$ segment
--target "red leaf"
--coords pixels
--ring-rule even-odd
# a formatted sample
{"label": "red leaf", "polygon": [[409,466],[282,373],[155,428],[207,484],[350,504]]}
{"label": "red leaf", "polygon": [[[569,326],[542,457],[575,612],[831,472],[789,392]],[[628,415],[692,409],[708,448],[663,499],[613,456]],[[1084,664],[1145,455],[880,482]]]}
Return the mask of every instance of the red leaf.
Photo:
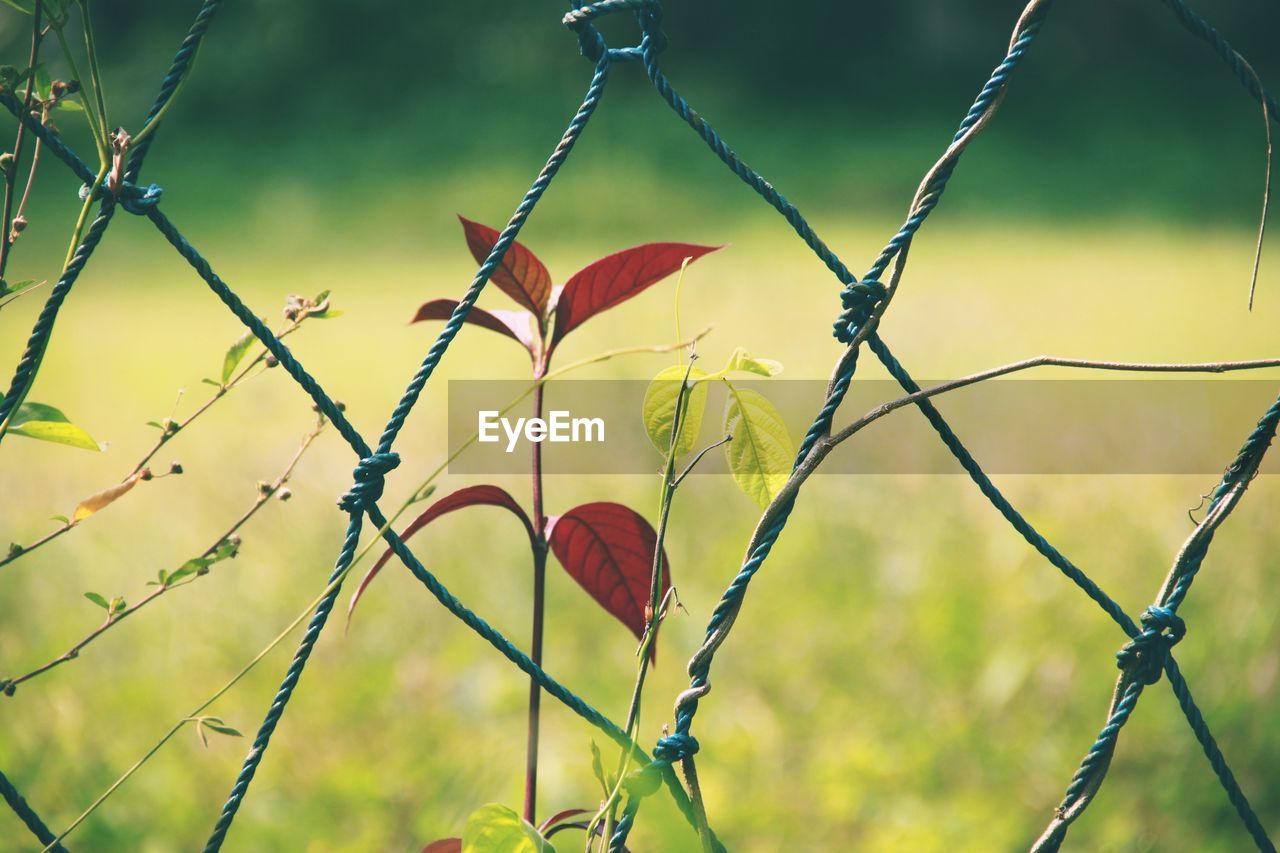
{"label": "red leaf", "polygon": [[461,853],[462,847],[462,842],[461,838],[454,837],[437,840],[428,844],[422,849],[421,853]]}
{"label": "red leaf", "polygon": [[678,271],[686,258],[696,259],[720,248],[680,243],[653,243],[639,246],[604,257],[581,270],[568,280],[555,305],[556,318],[552,344],[556,343],[569,332],[590,318],[636,295],[657,282]]}
{"label": "red leaf", "polygon": [[[434,503],[405,528],[399,536],[405,541],[434,520],[456,510],[475,505],[487,505],[505,508],[521,520],[532,542],[534,534],[532,526],[526,514],[516,501],[503,489],[490,485],[478,485],[464,488],[447,495]],[[347,614],[350,619],[356,605],[369,585],[394,554],[389,548],[367,572],[350,601]]]}
{"label": "red leaf", "polygon": [[[527,248],[517,241],[510,246],[491,278],[492,282],[515,301],[538,316],[542,316],[546,308],[551,288],[550,273],[538,258]],[[467,244],[477,263],[484,264],[501,232],[459,216],[464,229]]]}
{"label": "red leaf", "polygon": [[[549,521],[548,537],[551,550],[564,568],[592,597],[640,638],[646,628],[645,611],[650,599],[650,588],[656,533],[644,518],[632,510],[617,503],[600,502],[581,505]],[[669,563],[664,552],[660,599],[670,587]]]}
{"label": "red leaf", "polygon": [[[531,316],[528,312],[511,310],[486,310],[473,305],[464,322],[477,325],[515,339],[532,352],[536,348],[530,323]],[[421,305],[410,322],[415,323],[431,320],[448,321],[459,304],[457,300],[442,298],[429,301]]]}

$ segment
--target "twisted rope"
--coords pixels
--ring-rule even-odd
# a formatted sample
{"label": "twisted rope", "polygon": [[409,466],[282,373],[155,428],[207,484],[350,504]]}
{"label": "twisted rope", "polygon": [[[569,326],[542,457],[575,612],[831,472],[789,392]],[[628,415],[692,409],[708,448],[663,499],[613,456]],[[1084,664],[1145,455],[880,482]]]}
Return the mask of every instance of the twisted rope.
{"label": "twisted rope", "polygon": [[[115,204],[109,199],[104,201],[97,216],[93,221],[69,263],[48,296],[34,325],[26,346],[3,398],[0,402],[0,425],[6,424],[25,397],[34,380],[41,360],[50,340],[60,309],[82,271],[100,242],[115,212]],[[5,434],[0,431],[0,442]]]}
{"label": "twisted rope", "polygon": [[[205,0],[200,9],[187,35],[181,43],[168,71],[163,79],[158,93],[144,122],[144,127],[155,122],[174,96],[193,63],[199,47],[218,8],[220,0]],[[158,130],[158,125],[142,138],[131,151],[125,170],[124,180],[131,183],[136,181]]]}
{"label": "twisted rope", "polygon": [[55,853],[67,853],[66,848],[61,845],[54,834],[31,807],[12,783],[4,774],[0,772],[0,796],[37,839],[40,843]]}

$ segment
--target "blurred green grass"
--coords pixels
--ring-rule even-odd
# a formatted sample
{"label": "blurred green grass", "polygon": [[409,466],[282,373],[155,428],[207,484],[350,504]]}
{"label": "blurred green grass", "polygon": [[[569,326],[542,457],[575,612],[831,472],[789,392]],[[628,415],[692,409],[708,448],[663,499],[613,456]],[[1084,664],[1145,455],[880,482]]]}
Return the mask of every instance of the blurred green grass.
{"label": "blurred green grass", "polygon": [[[990,850],[1024,847],[1040,829],[1101,723],[1122,638],[1100,612],[1015,536],[962,476],[816,478],[748,600],[698,717],[699,763],[711,819],[732,849]],[[1060,176],[1011,181],[1031,155],[997,143],[976,147],[917,244],[883,333],[916,376],[951,376],[1040,353],[1143,361],[1271,357],[1280,305],[1269,248],[1255,311],[1244,310],[1253,239],[1248,217],[1163,216],[1146,201],[1100,213],[1052,207]],[[166,188],[165,209],[256,311],[276,319],[285,294],[331,290],[344,318],[307,326],[290,345],[367,435],[377,431],[430,342],[432,330],[404,325],[420,300],[460,294],[473,270],[452,214],[501,223],[557,132],[547,117],[517,145],[480,148],[391,177],[355,163],[401,158],[397,147],[348,161],[341,147],[300,146],[285,169],[213,141],[166,140],[148,168]],[[408,850],[457,830],[475,805],[520,800],[525,679],[452,619],[405,572],[387,572],[346,634],[335,617],[276,736],[230,839],[239,850]],[[299,467],[290,504],[271,504],[245,532],[242,556],[116,629],[82,656],[1,702],[0,764],[53,826],[65,825],[159,736],[234,673],[321,590],[343,530],[333,501],[349,484],[352,455],[329,433]],[[632,128],[603,117],[523,235],[560,281],[597,255],[657,238],[730,245],[689,271],[682,312],[686,329],[715,325],[702,350],[713,364],[738,345],[785,362],[788,377],[824,377],[838,351],[829,334],[839,288],[794,238],[679,129],[655,131],[625,166],[618,155]],[[98,456],[15,438],[0,444],[0,513],[8,539],[29,543],[86,495],[121,477],[155,437],[143,422],[193,407],[240,329],[205,287],[142,221],[122,216],[67,303],[33,398],[57,405],[111,447]],[[23,671],[61,652],[100,618],[83,591],[139,597],[146,580],[196,554],[253,500],[256,480],[274,478],[311,422],[306,398],[277,372],[239,389],[157,458],[182,460],[186,475],[150,483],[54,544],[0,571],[0,676]],[[1274,478],[1262,478],[1222,533],[1184,612],[1191,627],[1178,657],[1217,737],[1259,813],[1279,832],[1280,637],[1270,580],[1278,567]],[[1104,791],[1070,836],[1079,850],[1240,849],[1247,841],[1166,689],[1155,687],[1125,732]],[[1001,477],[1014,503],[1134,614],[1149,601],[1189,527],[1186,514],[1211,477]],[[859,271],[895,230],[919,169],[932,159],[943,124],[886,141],[835,139],[806,155],[847,165],[824,177],[780,143],[760,146],[758,163],[806,209],[826,239]],[[215,738],[207,751],[186,731],[70,838],[79,849],[189,849],[206,834],[245,753],[245,741]],[[735,571],[757,511],[725,478],[694,478],[681,494],[668,546],[686,615],[669,621],[644,716],[644,739],[656,738],[715,600]],[[526,643],[528,569],[516,530],[480,512],[445,519],[414,547],[456,594],[510,637]],[[547,669],[611,716],[623,717],[634,665],[631,640],[558,571],[550,574]],[[523,355],[487,336],[467,332],[450,352],[398,445],[406,463],[389,481],[388,502],[404,496],[443,456],[445,379],[524,375]],[[587,727],[550,702],[544,734],[543,810],[594,804]],[[674,340],[669,284],[575,333],[559,363],[617,346]],[[11,278],[53,276],[74,197],[74,180],[48,171]],[[548,511],[607,497],[652,513],[657,477],[550,477]],[[210,711],[249,733],[262,718],[296,639],[292,638]],[[696,842],[669,806],[652,800],[634,836],[637,849],[687,850]],[[34,295],[0,311],[0,364],[15,361],[42,297]],[[582,374],[646,379],[670,358],[637,355]],[[1187,181],[1175,147],[1141,168]],[[26,849],[20,826],[0,817],[0,848]],[[1257,186],[1222,189],[1247,210]],[[1143,172],[1115,192],[1142,198]],[[500,480],[524,500],[525,481]]]}

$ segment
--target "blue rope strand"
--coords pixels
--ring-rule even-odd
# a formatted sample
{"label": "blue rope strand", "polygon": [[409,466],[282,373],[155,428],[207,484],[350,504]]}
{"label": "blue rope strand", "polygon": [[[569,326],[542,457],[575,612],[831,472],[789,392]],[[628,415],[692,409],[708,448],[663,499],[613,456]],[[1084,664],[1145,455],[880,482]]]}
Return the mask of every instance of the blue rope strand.
{"label": "blue rope strand", "polygon": [[[1205,521],[1199,526],[1179,556],[1157,604],[1148,608],[1142,619],[1143,631],[1116,654],[1122,672],[1107,723],[1098,735],[1072,779],[1055,818],[1037,846],[1038,850],[1055,850],[1065,838],[1069,824],[1083,812],[1102,783],[1119,734],[1135,708],[1144,687],[1158,680],[1162,671],[1177,673],[1169,649],[1180,640],[1186,629],[1176,612],[1204,561],[1216,529],[1233,507],[1223,503],[1234,490],[1245,487],[1264,458],[1280,422],[1280,399],[1276,400],[1251,431],[1213,494]],[[1178,682],[1172,685],[1187,719],[1205,751],[1216,774],[1245,825],[1261,849],[1273,849],[1211,737],[1201,715],[1190,698],[1189,689],[1178,673]],[[1218,507],[1224,507],[1222,517],[1209,524]]]}
{"label": "blue rope strand", "polygon": [[1165,670],[1171,687],[1216,776],[1227,793],[1229,799],[1255,844],[1263,853],[1275,853],[1276,848],[1269,838],[1260,821],[1237,782],[1191,695],[1189,688],[1171,654],[1165,662]]}
{"label": "blue rope strand", "polygon": [[551,156],[503,229],[485,261],[477,271],[470,285],[431,347],[392,414],[379,440],[379,452],[388,452],[428,380],[465,321],[471,309],[517,236],[528,217],[549,186],[591,118],[602,96],[610,67],[610,60],[606,54],[597,64],[586,96]]}
{"label": "blue rope strand", "polygon": [[289,350],[243,302],[239,297],[212,269],[210,264],[185,238],[173,223],[156,207],[147,213],[147,217],[165,238],[192,267],[198,275],[230,310],[254,335],[312,400],[323,415],[331,421],[339,433],[360,457],[368,457],[372,450],[345,415]]}
{"label": "blue rope strand", "polygon": [[[157,118],[175,94],[192,63],[200,44],[219,5],[220,0],[205,0],[200,9],[187,35],[180,45],[169,69],[162,81],[160,89],[143,125],[148,125]],[[124,178],[128,182],[136,182],[145,158],[158,131],[158,125],[132,149],[127,163]]]}
{"label": "blue rope strand", "polygon": [[293,693],[341,589],[341,583],[334,583],[344,575],[354,556],[362,526],[363,512],[352,512],[345,537],[334,571],[327,581],[334,586],[320,601],[284,678],[260,727],[212,832],[204,848],[205,853],[214,853],[219,850],[269,744],[272,735]]}
{"label": "blue rope strand", "polygon": [[3,398],[0,402],[0,424],[4,423],[21,403],[33,383],[42,357],[52,336],[54,326],[61,307],[87,262],[99,244],[114,213],[115,204],[106,199],[68,265],[51,291],[34,325],[26,347]]}
{"label": "blue rope strand", "polygon": [[1265,107],[1272,121],[1280,122],[1280,104],[1264,89],[1246,61],[1216,29],[1196,13],[1181,0],[1161,0],[1173,13],[1179,22],[1190,32],[1207,43],[1240,81],[1252,97]]}
{"label": "blue rope strand", "polygon": [[0,772],[0,796],[43,846],[56,853],[67,853],[66,848],[61,845],[54,834],[5,775]]}
{"label": "blue rope strand", "polygon": [[[547,163],[516,210],[394,410],[381,437],[377,453],[371,454],[362,437],[344,420],[334,423],[346,425],[343,434],[362,458],[355,475],[356,484],[340,503],[351,515],[346,542],[329,584],[343,576],[354,554],[364,512],[380,527],[386,523],[373,502],[382,491],[382,477],[399,459],[389,451],[396,436],[437,364],[462,326],[475,301],[586,126],[601,98],[611,62],[606,54],[598,63],[586,96]],[[219,849],[245,795],[276,726],[340,590],[340,582],[322,600],[271,707],[204,850],[208,853]],[[287,356],[287,351],[220,280],[157,209],[149,217],[231,309],[270,348],[269,339]],[[470,614],[473,630],[487,629],[486,638],[505,654],[520,654],[508,641],[456,601],[424,568],[420,578],[447,607],[451,601],[457,614]],[[328,399],[310,376],[289,356],[290,373],[322,408]],[[415,564],[405,559],[412,556],[401,542],[397,552],[412,570]],[[604,718],[579,700],[575,711],[592,713],[602,722]],[[529,662],[530,675],[548,677]],[[573,696],[556,684],[563,695]]]}

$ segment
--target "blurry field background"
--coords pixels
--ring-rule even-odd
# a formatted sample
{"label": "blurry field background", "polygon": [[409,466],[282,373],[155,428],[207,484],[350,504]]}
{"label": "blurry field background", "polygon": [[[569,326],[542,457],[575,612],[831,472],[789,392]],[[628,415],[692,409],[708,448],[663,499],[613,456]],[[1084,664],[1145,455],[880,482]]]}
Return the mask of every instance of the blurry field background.
{"label": "blurry field background", "polygon": [[[815,478],[750,595],[698,716],[699,766],[712,825],[735,851],[1023,849],[1043,827],[1102,722],[1123,634],[1009,528],[963,476]],[[286,295],[332,289],[342,319],[308,324],[289,344],[367,435],[376,435],[436,331],[405,323],[423,299],[461,294],[473,271],[454,213],[500,226],[557,140],[591,73],[553,3],[256,3],[226,3],[145,170],[165,190],[163,208],[255,310],[276,320]],[[1158,2],[1087,0],[1056,7],[995,122],[966,155],[940,208],[923,230],[882,333],[917,377],[954,376],[1037,354],[1139,360],[1243,359],[1276,356],[1280,251],[1265,251],[1255,311],[1245,311],[1266,152],[1260,108]],[[911,194],[1001,55],[1020,5],[1006,0],[790,5],[670,0],[664,64],[676,85],[746,158],[801,208],[858,274],[897,228]],[[403,570],[388,568],[347,631],[335,613],[228,838],[234,850],[410,850],[459,830],[471,809],[492,800],[519,807],[524,758],[526,678],[449,615]],[[54,828],[62,828],[164,732],[236,672],[322,589],[345,526],[333,500],[349,486],[352,454],[329,432],[296,471],[291,503],[272,503],[244,530],[241,556],[124,623],[74,661],[0,699],[0,765]],[[736,346],[783,361],[791,378],[824,378],[839,351],[829,332],[840,288],[779,218],[730,175],[649,89],[638,67],[617,67],[599,114],[521,237],[561,280],[597,256],[651,239],[732,245],[691,268],[682,297],[685,329],[716,326],[701,351],[716,365]],[[82,498],[121,478],[156,437],[144,423],[197,405],[240,327],[147,223],[121,214],[66,304],[32,399],[59,406],[110,448],[99,455],[11,436],[0,448],[0,531],[5,543],[34,541]],[[156,468],[180,459],[186,475],[149,483],[47,548],[0,570],[0,678],[23,672],[64,650],[102,617],[83,592],[140,598],[147,580],[199,553],[284,465],[313,418],[304,395],[277,371],[239,389],[158,456]],[[1219,742],[1271,833],[1280,833],[1280,674],[1278,482],[1263,476],[1222,531],[1183,611],[1190,628],[1177,656]],[[1123,736],[1107,783],[1068,841],[1073,850],[1241,850],[1250,844],[1163,682],[1149,690]],[[998,483],[1038,527],[1135,615],[1150,602],[1190,525],[1186,515],[1215,477],[1009,476]],[[243,759],[248,739],[215,738],[207,749],[185,730],[68,840],[73,849],[167,851],[201,845]],[[705,477],[682,489],[668,547],[685,614],[668,621],[643,720],[645,742],[657,738],[714,602],[735,572],[758,509],[725,478]],[[415,541],[415,550],[461,599],[519,643],[528,644],[529,565],[515,522],[480,509],[447,518]],[[616,720],[624,717],[634,666],[632,638],[551,565],[546,668]],[[134,131],[197,3],[92,4],[113,120]],[[451,350],[396,447],[406,462],[388,481],[392,505],[443,458],[445,379],[525,376],[524,355],[470,327]],[[43,170],[9,278],[56,278],[77,206],[75,178],[51,160]],[[540,811],[595,805],[587,725],[546,700]],[[674,340],[670,283],[579,330],[561,350],[560,365],[609,347]],[[1280,10],[1228,0],[1204,9],[1272,85],[1280,87]],[[622,500],[654,516],[658,478],[549,477],[548,513],[591,500]],[[211,711],[247,733],[257,728],[297,641],[293,636]],[[633,836],[635,850],[690,850],[697,841],[662,798],[650,799]],[[47,290],[0,310],[0,363],[8,376]],[[580,375],[645,379],[673,359],[649,354],[610,362]],[[25,18],[0,8],[0,62],[22,64]],[[0,849],[28,850],[31,839],[9,813],[0,816]],[[629,21],[607,22],[614,45],[635,39]],[[67,117],[64,132],[88,156],[86,135]],[[525,478],[499,481],[525,502]],[[885,375],[865,357],[859,375]],[[445,477],[444,491],[476,481]]]}

